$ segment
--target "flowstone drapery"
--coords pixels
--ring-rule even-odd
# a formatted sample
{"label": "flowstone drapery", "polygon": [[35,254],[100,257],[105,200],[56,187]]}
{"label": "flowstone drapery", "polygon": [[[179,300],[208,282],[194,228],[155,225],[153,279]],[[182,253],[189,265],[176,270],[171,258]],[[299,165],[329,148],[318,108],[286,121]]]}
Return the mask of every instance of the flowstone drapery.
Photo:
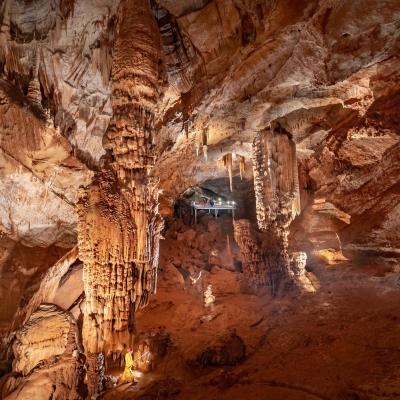
{"label": "flowstone drapery", "polygon": [[[154,127],[158,101],[165,81],[159,32],[147,0],[123,0],[120,4],[112,68],[112,100],[113,116],[104,139],[104,147],[109,153],[103,170],[98,173],[90,186],[81,191],[78,207],[79,220],[78,235],[80,257],[84,263],[84,287],[86,298],[83,327],[83,341],[91,369],[98,371],[97,354],[104,353],[109,359],[122,351],[124,346],[131,346],[133,341],[135,311],[147,304],[149,294],[155,292],[158,260],[158,243],[162,226],[162,220],[158,212],[158,180],[149,174],[155,163],[154,144]],[[91,392],[96,392],[99,386],[95,381],[88,385]]]}

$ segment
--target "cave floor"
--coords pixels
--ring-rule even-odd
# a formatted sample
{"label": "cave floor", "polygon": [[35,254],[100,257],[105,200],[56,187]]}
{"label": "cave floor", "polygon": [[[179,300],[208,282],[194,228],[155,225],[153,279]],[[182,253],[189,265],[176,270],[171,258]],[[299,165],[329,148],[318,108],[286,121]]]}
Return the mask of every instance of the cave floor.
{"label": "cave floor", "polygon": [[[162,329],[169,333],[173,345],[168,355],[158,363],[154,372],[147,374],[137,386],[124,385],[105,393],[103,399],[135,399],[222,400],[226,399],[311,400],[315,399],[344,400],[350,399],[369,400],[400,399],[400,279],[397,273],[381,273],[378,266],[353,267],[348,263],[330,267],[316,266],[314,272],[322,286],[316,294],[271,298],[267,292],[256,295],[242,293],[231,283],[239,273],[220,269],[211,274],[216,297],[214,310],[204,309],[202,293],[189,285],[178,290],[174,285],[162,282],[171,278],[161,275],[160,289],[147,308],[137,316],[137,325],[140,331],[149,332]],[[220,336],[234,329],[246,344],[247,352],[245,361],[233,367],[222,366],[202,368],[189,367],[191,361]]]}

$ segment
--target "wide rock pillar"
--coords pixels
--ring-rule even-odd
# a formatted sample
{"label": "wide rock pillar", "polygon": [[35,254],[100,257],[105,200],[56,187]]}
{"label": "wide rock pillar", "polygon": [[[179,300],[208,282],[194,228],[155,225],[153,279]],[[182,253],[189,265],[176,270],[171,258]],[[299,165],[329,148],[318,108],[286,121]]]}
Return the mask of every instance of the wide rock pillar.
{"label": "wide rock pillar", "polygon": [[267,254],[270,282],[273,294],[275,294],[283,282],[291,284],[293,275],[290,269],[290,260],[288,252],[288,243],[289,227],[294,218],[300,213],[300,201],[296,149],[295,144],[289,133],[278,127],[278,130],[273,128],[258,132],[253,144],[253,168],[256,203],[257,220],[259,229],[264,232],[268,250]]}
{"label": "wide rock pillar", "polygon": [[[150,175],[155,162],[154,146],[155,122],[158,101],[164,87],[165,75],[162,59],[160,36],[148,0],[122,0],[119,7],[117,28],[112,67],[112,102],[113,116],[103,141],[107,154],[104,168],[97,173],[91,185],[81,191],[78,206],[79,223],[78,228],[78,237],[80,257],[84,263],[84,288],[86,297],[83,326],[83,339],[85,350],[91,363],[91,370],[100,375],[99,354],[103,352],[107,359],[117,359],[124,347],[132,345],[134,330],[134,312],[147,304],[149,294],[155,292],[158,261],[158,243],[162,226],[162,220],[158,211],[158,179]],[[97,382],[89,382],[90,395],[95,396],[102,386]]]}

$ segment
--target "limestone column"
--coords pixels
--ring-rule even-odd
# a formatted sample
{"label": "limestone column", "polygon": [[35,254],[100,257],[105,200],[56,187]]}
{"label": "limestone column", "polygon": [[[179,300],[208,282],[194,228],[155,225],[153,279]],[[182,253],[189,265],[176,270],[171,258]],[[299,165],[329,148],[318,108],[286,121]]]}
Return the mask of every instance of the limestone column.
{"label": "limestone column", "polygon": [[267,259],[273,295],[277,292],[282,283],[291,281],[290,262],[288,251],[288,243],[289,227],[294,218],[300,213],[300,202],[296,152],[295,144],[289,133],[279,128],[279,130],[269,129],[259,132],[256,137],[253,144],[253,166],[257,219],[259,229],[264,232],[268,250]]}
{"label": "limestone column", "polygon": [[[79,220],[78,237],[80,257],[84,263],[84,288],[86,296],[83,327],[83,342],[90,364],[91,371],[97,371],[87,378],[94,380],[101,367],[97,361],[102,358],[97,356],[102,353],[108,358],[121,352],[124,346],[132,346],[135,327],[134,322],[135,311],[147,304],[149,295],[155,291],[158,260],[158,243],[162,226],[162,220],[158,212],[158,180],[150,175],[155,162],[154,141],[157,107],[165,82],[159,31],[153,17],[148,0],[122,0],[119,7],[117,28],[112,67],[112,102],[113,116],[104,139],[104,147],[107,151],[107,160],[103,169],[97,173],[91,185],[81,191],[78,207]],[[88,384],[92,397],[99,386],[96,381]]]}

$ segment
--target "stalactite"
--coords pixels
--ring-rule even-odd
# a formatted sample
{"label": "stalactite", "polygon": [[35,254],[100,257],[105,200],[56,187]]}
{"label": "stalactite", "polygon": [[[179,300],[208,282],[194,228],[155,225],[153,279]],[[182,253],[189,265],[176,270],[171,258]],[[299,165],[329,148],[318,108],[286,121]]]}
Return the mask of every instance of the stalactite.
{"label": "stalactite", "polygon": [[35,47],[35,53],[32,71],[32,78],[29,83],[28,88],[27,96],[28,100],[41,109],[42,109],[42,99],[40,87],[40,83],[38,78],[38,74],[40,59],[40,50],[37,44]]}
{"label": "stalactite", "polygon": [[272,282],[273,293],[277,291],[282,281],[291,282],[290,263],[288,252],[288,243],[289,227],[294,218],[300,213],[300,202],[296,152],[295,144],[288,133],[284,131],[279,127],[279,131],[271,130],[266,130],[258,133],[253,144],[253,166],[257,219],[259,228],[265,232],[266,240],[271,248],[268,255],[270,271],[273,277]]}
{"label": "stalactite", "polygon": [[208,132],[204,129],[201,131],[197,132],[196,136],[196,140],[195,144],[196,148],[196,155],[199,156],[200,150],[201,148],[202,150],[205,161],[207,161],[208,155]]}
{"label": "stalactite", "polygon": [[232,172],[233,166],[233,160],[232,153],[228,153],[223,156],[223,161],[224,165],[228,172],[229,178],[230,191],[233,192]]}
{"label": "stalactite", "polygon": [[242,181],[245,171],[245,157],[243,156],[238,155],[239,165],[240,177]]}
{"label": "stalactite", "polygon": [[[80,257],[84,263],[83,278],[86,298],[84,307],[83,338],[85,350],[93,362],[92,370],[96,370],[100,353],[111,358],[133,343],[135,311],[147,304],[150,294],[155,292],[158,262],[159,240],[163,224],[158,211],[158,179],[149,176],[155,163],[154,143],[156,107],[165,83],[165,72],[163,65],[159,32],[147,0],[122,0],[120,4],[115,45],[112,64],[112,101],[113,115],[104,139],[104,146],[109,156],[103,170],[98,173],[89,187],[81,191],[78,206],[79,223],[78,228],[78,241]],[[88,379],[94,381],[87,385],[92,396],[97,389],[96,377],[93,373]]]}
{"label": "stalactite", "polygon": [[203,145],[203,153],[205,161],[207,161],[208,157],[208,147],[207,145]]}

